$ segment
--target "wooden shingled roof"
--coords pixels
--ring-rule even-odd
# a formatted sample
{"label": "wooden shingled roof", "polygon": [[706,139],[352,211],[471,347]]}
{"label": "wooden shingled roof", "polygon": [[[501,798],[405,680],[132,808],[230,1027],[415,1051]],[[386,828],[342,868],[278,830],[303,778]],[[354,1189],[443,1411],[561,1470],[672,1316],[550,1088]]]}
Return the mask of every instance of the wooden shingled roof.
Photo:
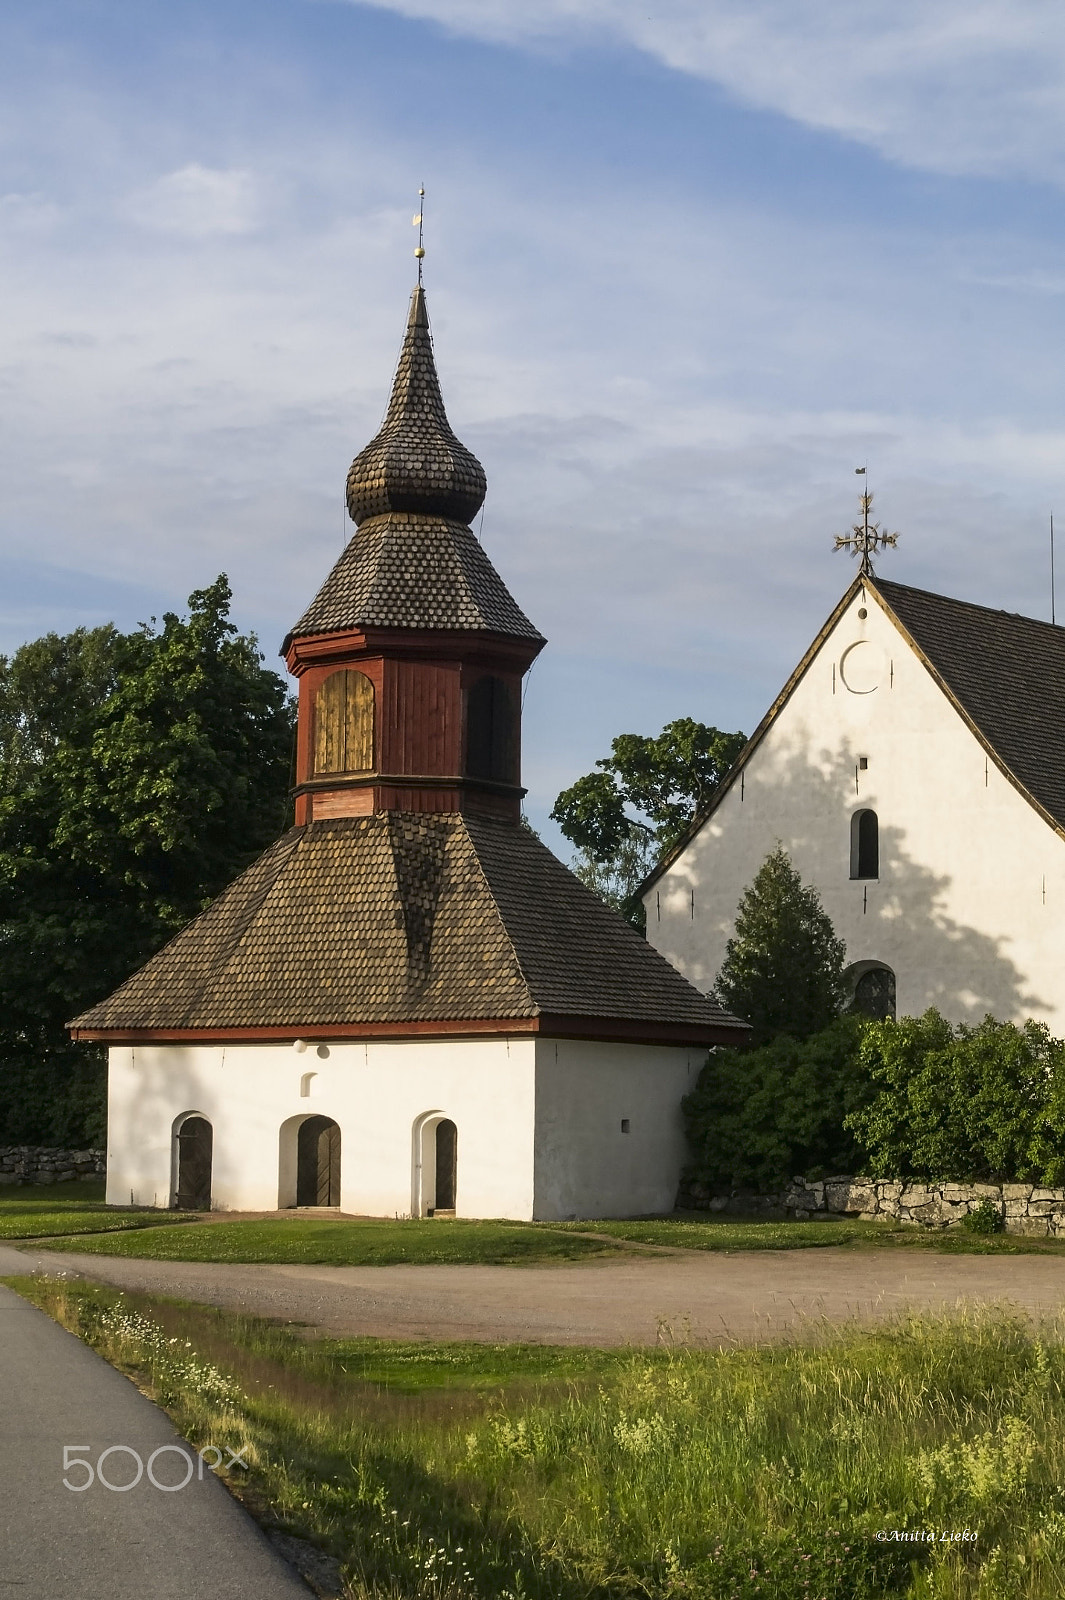
{"label": "wooden shingled roof", "polygon": [[152,1038],[384,1037],[457,1032],[525,1032],[685,1043],[737,1042],[745,1029],[689,983],[628,924],[581,884],[534,835],[513,825],[472,815],[392,812],[313,823],[285,834],[209,907],[113,994],[70,1024],[76,1037],[114,1040]]}
{"label": "wooden shingled roof", "polygon": [[538,642],[543,638],[518,605],[469,527],[437,515],[392,512],[371,519],[359,527],[314,600],[285,639],[283,653],[294,638],[349,629],[391,627],[440,630],[479,630]]}
{"label": "wooden shingled roof", "polygon": [[1043,621],[950,598],[876,578],[869,585],[886,604],[997,761],[1058,826],[1065,828],[1065,629]]}

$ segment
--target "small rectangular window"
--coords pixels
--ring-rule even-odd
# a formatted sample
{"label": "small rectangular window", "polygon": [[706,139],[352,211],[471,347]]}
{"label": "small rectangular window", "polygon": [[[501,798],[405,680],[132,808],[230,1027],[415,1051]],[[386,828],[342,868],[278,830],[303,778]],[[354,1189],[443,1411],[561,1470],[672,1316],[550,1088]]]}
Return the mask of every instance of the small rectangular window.
{"label": "small rectangular window", "polygon": [[859,769],[863,771],[868,769],[868,756],[860,756],[858,761]]}
{"label": "small rectangular window", "polygon": [[624,1134],[628,1134],[630,1130],[630,1118],[623,1118],[621,1121],[621,1132]]}

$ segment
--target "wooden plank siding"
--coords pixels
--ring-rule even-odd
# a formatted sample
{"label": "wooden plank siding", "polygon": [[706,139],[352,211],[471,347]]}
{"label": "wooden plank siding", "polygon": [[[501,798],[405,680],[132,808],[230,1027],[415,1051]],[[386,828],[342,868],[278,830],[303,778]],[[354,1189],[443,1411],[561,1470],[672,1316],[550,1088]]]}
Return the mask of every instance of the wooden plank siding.
{"label": "wooden plank siding", "polygon": [[457,664],[399,659],[386,663],[382,715],[382,770],[392,774],[456,776],[460,773],[461,731],[461,703],[460,674]]}

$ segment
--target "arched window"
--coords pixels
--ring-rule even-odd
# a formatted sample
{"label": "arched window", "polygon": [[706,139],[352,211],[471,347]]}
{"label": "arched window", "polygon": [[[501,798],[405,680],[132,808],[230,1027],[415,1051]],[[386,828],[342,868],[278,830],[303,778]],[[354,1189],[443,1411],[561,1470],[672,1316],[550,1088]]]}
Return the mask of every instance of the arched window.
{"label": "arched window", "polygon": [[869,966],[859,976],[855,985],[853,1011],[877,1020],[896,1019],[896,985],[894,972],[886,966]]}
{"label": "arched window", "polygon": [[316,774],[365,772],[373,769],[375,696],[373,683],[364,673],[354,670],[343,670],[331,674],[320,686],[315,701],[314,726],[314,770]]}
{"label": "arched window", "polygon": [[517,696],[513,688],[500,678],[487,675],[478,679],[469,691],[467,699],[467,744],[466,771],[468,776],[497,782],[512,783],[517,782],[518,724]]}
{"label": "arched window", "polygon": [[850,875],[852,879],[877,879],[879,875],[879,841],[878,818],[874,810],[864,809],[854,813],[851,820],[851,866]]}

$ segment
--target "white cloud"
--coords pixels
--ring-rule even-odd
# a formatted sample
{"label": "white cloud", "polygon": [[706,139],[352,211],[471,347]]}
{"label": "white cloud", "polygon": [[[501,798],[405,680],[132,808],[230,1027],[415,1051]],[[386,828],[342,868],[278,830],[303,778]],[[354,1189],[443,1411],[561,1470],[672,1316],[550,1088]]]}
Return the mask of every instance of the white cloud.
{"label": "white cloud", "polygon": [[252,231],[258,223],[259,207],[255,181],[251,172],[239,169],[213,169],[192,162],[131,195],[124,208],[130,217],[143,226],[169,233],[199,238],[215,235],[240,235]]}
{"label": "white cloud", "polygon": [[652,7],[644,0],[422,0],[354,0],[484,39],[517,45],[548,41],[626,43],[676,70],[713,82],[748,104],[867,145],[894,162],[941,173],[1025,177],[1065,182],[1065,10],[1044,0],[794,0],[660,0]]}

